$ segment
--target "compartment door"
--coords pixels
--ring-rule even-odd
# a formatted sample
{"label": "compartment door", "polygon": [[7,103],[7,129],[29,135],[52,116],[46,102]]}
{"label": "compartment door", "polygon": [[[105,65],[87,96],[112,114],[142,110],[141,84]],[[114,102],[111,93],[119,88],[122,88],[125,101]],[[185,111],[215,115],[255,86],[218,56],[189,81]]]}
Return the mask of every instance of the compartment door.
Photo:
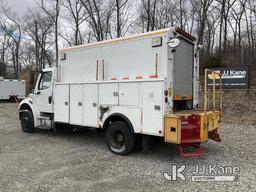
{"label": "compartment door", "polygon": [[84,125],[87,126],[94,127],[98,127],[98,85],[96,84],[88,84],[84,85]]}
{"label": "compartment door", "polygon": [[75,85],[70,85],[70,124],[77,125],[83,125],[83,104],[84,106],[83,99],[83,85],[77,84],[73,84]]}
{"label": "compartment door", "polygon": [[180,129],[181,123],[179,118],[177,117],[179,116],[168,116],[166,117],[165,118],[165,134],[164,139],[165,137],[165,142],[174,143],[180,143]]}
{"label": "compartment door", "polygon": [[137,83],[120,83],[119,86],[119,105],[137,106],[139,105],[139,84]]}
{"label": "compartment door", "polygon": [[102,83],[104,84],[99,84],[99,105],[118,105],[119,96],[118,89],[118,84],[116,83]]}
{"label": "compartment door", "polygon": [[143,100],[142,104],[143,110],[143,128],[142,132],[146,134],[162,136],[163,134],[163,87],[163,83],[161,82],[146,82],[142,84],[143,97],[142,100]]}
{"label": "compartment door", "polygon": [[57,122],[69,123],[69,85],[60,85],[56,84],[54,90],[54,121]]}

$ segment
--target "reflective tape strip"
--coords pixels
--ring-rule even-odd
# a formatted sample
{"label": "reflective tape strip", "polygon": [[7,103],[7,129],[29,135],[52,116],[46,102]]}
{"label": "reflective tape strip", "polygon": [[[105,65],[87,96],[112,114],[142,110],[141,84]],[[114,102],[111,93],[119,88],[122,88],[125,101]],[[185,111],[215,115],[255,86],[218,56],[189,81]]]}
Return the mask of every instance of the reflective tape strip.
{"label": "reflective tape strip", "polygon": [[137,79],[137,80],[141,79],[156,78],[157,78],[157,75],[151,75],[147,76],[139,76],[133,77],[135,76],[131,77],[123,77],[121,78],[111,77],[110,80],[124,80]]}
{"label": "reflective tape strip", "polygon": [[8,82],[12,81],[17,82],[25,82],[25,80],[21,80],[13,79],[0,79],[0,81],[4,81]]}
{"label": "reflective tape strip", "polygon": [[149,78],[157,78],[157,75],[150,75]]}

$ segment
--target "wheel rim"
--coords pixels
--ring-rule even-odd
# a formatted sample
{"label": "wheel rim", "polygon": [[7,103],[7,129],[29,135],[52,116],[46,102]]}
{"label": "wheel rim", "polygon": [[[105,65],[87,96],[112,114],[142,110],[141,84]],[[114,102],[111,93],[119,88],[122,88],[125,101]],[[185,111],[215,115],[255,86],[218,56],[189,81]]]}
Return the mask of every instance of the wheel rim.
{"label": "wheel rim", "polygon": [[22,126],[26,129],[28,129],[30,127],[29,118],[25,116],[25,117],[22,118]]}
{"label": "wheel rim", "polygon": [[125,142],[125,138],[122,132],[120,131],[116,131],[113,135],[112,139],[111,146],[116,149],[122,149],[124,146]]}

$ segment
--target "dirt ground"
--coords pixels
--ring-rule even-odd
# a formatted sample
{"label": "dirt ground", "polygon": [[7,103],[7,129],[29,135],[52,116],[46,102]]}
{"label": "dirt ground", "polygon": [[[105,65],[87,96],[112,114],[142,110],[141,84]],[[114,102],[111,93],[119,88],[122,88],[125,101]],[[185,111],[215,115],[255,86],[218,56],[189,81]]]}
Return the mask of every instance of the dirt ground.
{"label": "dirt ground", "polygon": [[[221,143],[210,141],[203,145],[204,155],[200,157],[180,157],[174,145],[164,143],[163,141],[159,140],[152,146],[150,151],[147,155],[141,151],[133,153],[128,156],[120,156],[112,154],[105,145],[103,133],[98,132],[93,129],[86,129],[75,132],[66,129],[60,130],[55,133],[45,130],[38,131],[32,134],[22,133],[17,113],[16,104],[0,103],[0,191],[28,192],[43,191],[61,192],[94,191],[204,191],[256,191],[256,127],[253,122],[251,123],[242,120],[237,122],[223,121],[220,133],[222,139]],[[192,182],[190,178],[197,164],[202,165],[215,165],[239,167],[238,181],[233,182]],[[163,171],[168,171],[170,163],[186,163],[186,181],[166,181],[163,176]]]}

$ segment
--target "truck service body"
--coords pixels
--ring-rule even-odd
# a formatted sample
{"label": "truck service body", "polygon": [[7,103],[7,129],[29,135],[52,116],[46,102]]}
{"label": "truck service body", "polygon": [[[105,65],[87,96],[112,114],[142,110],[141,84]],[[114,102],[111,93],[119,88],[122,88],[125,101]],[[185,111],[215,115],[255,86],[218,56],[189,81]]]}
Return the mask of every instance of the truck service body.
{"label": "truck service body", "polygon": [[107,145],[112,152],[119,154],[128,154],[134,149],[138,139],[137,134],[164,137],[166,142],[178,144],[179,146],[188,145],[198,145],[207,140],[209,133],[214,132],[214,138],[218,137],[220,111],[202,111],[198,110],[199,98],[199,49],[195,38],[178,28],[168,28],[162,30],[126,37],[67,48],[60,50],[60,59],[58,67],[45,69],[38,78],[34,93],[20,103],[20,116],[22,128],[26,132],[33,132],[35,127],[54,127],[57,123],[62,123],[85,127],[94,127],[105,131]]}
{"label": "truck service body", "polygon": [[20,100],[24,99],[26,94],[25,93],[25,80],[9,79],[0,79],[0,100],[11,100],[13,98],[19,100]]}

